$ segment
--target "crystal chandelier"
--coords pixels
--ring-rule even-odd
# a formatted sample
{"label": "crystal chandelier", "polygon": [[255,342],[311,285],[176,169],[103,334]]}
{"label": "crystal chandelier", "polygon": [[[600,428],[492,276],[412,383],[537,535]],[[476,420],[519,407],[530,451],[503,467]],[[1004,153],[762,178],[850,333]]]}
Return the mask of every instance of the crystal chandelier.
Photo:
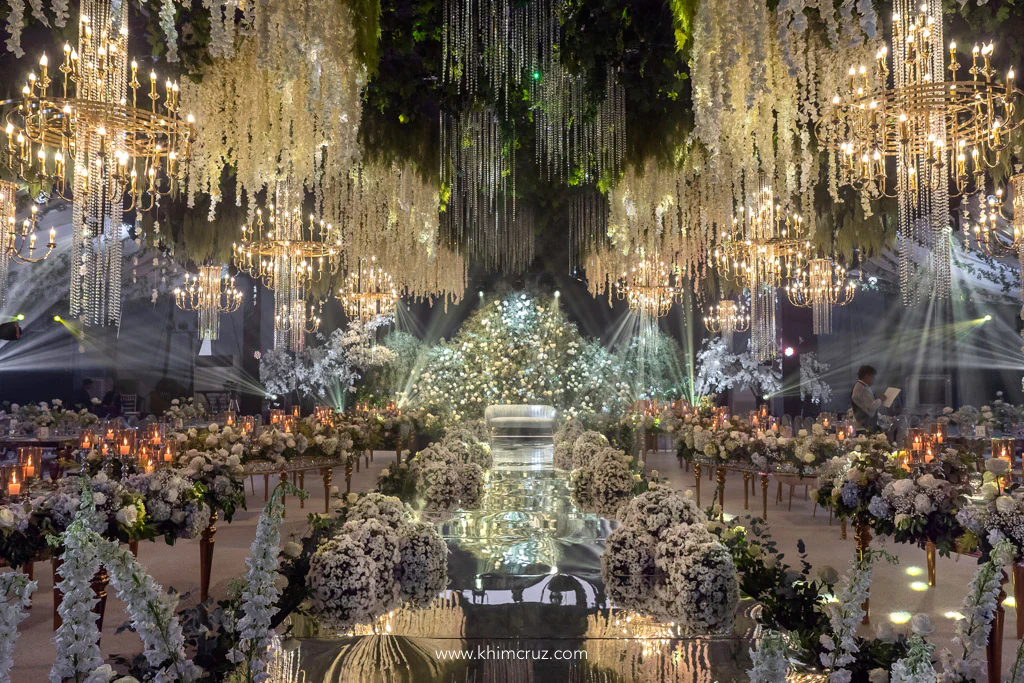
{"label": "crystal chandelier", "polygon": [[39,61],[39,74],[31,73],[20,98],[4,105],[4,144],[0,144],[7,165],[23,177],[41,180],[45,189],[52,186],[61,197],[73,202],[73,225],[70,312],[87,325],[115,325],[120,323],[123,211],[145,212],[157,205],[160,197],[176,191],[190,153],[193,117],[180,115],[177,84],[167,81],[161,93],[155,72],[149,75],[149,88],[140,95],[149,106],[139,106],[138,63],[128,61],[128,3],[108,0],[82,0],[76,49],[66,44],[60,69],[60,95],[50,94],[51,79],[46,54]]}
{"label": "crystal chandelier", "polygon": [[777,356],[776,300],[778,287],[791,278],[803,267],[810,246],[805,234],[806,227],[801,216],[782,212],[781,207],[776,204],[772,188],[762,179],[752,207],[740,210],[741,217],[734,219],[733,235],[724,235],[722,242],[712,253],[720,274],[737,282],[751,292],[751,349],[759,361],[771,361]]}
{"label": "crystal chandelier", "polygon": [[729,299],[723,299],[716,305],[711,307],[707,315],[703,318],[706,329],[713,334],[720,334],[725,343],[731,346],[734,333],[742,333],[750,330],[750,318],[748,306],[741,301]]}
{"label": "crystal chandelier", "polygon": [[[832,152],[832,182],[852,186],[870,197],[897,196],[899,203],[899,238],[900,278],[904,304],[918,303],[923,288],[941,299],[950,295],[949,197],[985,192],[989,170],[999,164],[1001,153],[1010,142],[1010,133],[1021,124],[1015,115],[1014,72],[1010,70],[1004,83],[995,82],[991,61],[994,45],[973,46],[968,78],[961,78],[956,42],[948,44],[948,64],[943,36],[941,0],[930,0],[916,7],[907,0],[895,0],[892,38],[893,68],[890,73],[887,61],[889,50],[884,47],[877,53],[873,74],[865,67],[851,68],[846,91],[834,96],[830,109],[817,123],[817,136]],[[885,162],[895,160],[896,178],[890,178]]]}
{"label": "crystal chandelier", "polygon": [[231,313],[238,310],[242,302],[242,292],[236,289],[232,279],[223,272],[223,267],[218,265],[208,265],[200,267],[199,274],[190,276],[186,273],[184,286],[174,290],[175,303],[181,310],[198,312],[199,324],[199,338],[213,341],[219,339],[220,313]]}
{"label": "crystal chandelier", "polygon": [[642,318],[653,320],[666,316],[671,308],[681,298],[682,290],[675,282],[676,278],[672,270],[663,262],[652,259],[644,259],[627,271],[623,272],[616,283],[616,295],[621,300],[626,300],[630,309],[639,313]]}
{"label": "crystal chandelier", "polygon": [[[1024,301],[1024,173],[1018,173],[1011,177],[1011,186],[1013,214],[1011,218],[1005,215],[1003,193],[1001,189],[997,189],[996,193],[983,198],[979,198],[976,218],[972,217],[965,201],[962,213],[962,230],[968,242],[989,256],[998,257],[1016,254],[1021,274],[1021,300]],[[1012,230],[1008,235],[1000,231],[1003,222],[1012,222]]]}
{"label": "crystal chandelier", "polygon": [[832,334],[832,307],[837,306],[845,306],[853,300],[856,292],[856,283],[852,280],[847,280],[847,272],[845,268],[828,257],[810,259],[805,267],[800,269],[785,288],[790,302],[797,306],[812,309],[813,330],[815,335]]}
{"label": "crystal chandelier", "polygon": [[371,257],[367,266],[360,261],[359,266],[347,275],[343,286],[339,291],[339,297],[342,301],[346,315],[351,319],[367,323],[378,319],[393,320],[399,295],[391,275],[376,264],[376,257]]}
{"label": "crystal chandelier", "polygon": [[242,227],[242,241],[233,246],[235,267],[261,281],[275,293],[275,346],[297,352],[304,348],[306,334],[315,332],[320,325],[319,306],[307,305],[309,285],[337,273],[341,251],[341,237],[331,224],[316,220],[312,215],[305,221],[300,209],[302,192],[293,188],[289,178],[277,182],[274,204],[268,205],[265,218],[263,210],[258,209],[252,222]]}
{"label": "crystal chandelier", "polygon": [[16,223],[16,200],[17,184],[8,181],[0,180],[0,309],[6,305],[9,281],[9,271],[11,263],[29,264],[41,262],[47,258],[55,247],[55,230],[51,228],[45,253],[36,252],[36,241],[37,207],[34,203],[31,208],[31,217],[24,220],[20,228]]}

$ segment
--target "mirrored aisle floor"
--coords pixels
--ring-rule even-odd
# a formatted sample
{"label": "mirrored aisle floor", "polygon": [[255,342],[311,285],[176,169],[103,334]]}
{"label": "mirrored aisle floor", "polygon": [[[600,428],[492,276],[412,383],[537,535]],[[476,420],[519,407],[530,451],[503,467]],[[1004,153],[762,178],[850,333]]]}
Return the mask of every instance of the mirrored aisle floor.
{"label": "mirrored aisle floor", "polygon": [[[376,635],[302,640],[301,663],[307,681],[384,682],[548,682],[598,683],[654,681],[721,682],[745,679],[749,641],[747,637],[677,638],[671,626],[615,607],[605,597],[600,560],[606,537],[618,523],[577,510],[572,502],[568,472],[554,469],[552,441],[510,439],[492,444],[494,461],[479,508],[443,513],[420,511],[420,519],[436,524],[449,547],[449,588],[428,608],[394,612],[375,626]],[[742,619],[736,633],[748,630]]]}

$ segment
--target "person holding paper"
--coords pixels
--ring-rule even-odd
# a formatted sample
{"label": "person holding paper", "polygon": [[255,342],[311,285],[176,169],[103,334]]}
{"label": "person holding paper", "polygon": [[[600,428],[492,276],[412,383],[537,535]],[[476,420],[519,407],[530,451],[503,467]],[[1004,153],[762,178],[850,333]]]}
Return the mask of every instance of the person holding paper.
{"label": "person holding paper", "polygon": [[858,369],[858,380],[853,389],[851,397],[852,410],[858,431],[875,431],[877,427],[877,412],[883,400],[875,398],[872,387],[878,372],[872,366],[864,365]]}

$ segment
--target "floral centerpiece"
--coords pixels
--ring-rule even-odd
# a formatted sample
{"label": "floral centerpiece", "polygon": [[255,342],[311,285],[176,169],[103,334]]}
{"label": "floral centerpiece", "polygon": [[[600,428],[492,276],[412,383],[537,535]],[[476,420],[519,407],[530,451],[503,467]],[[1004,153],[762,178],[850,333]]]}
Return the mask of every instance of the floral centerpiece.
{"label": "floral centerpiece", "polygon": [[230,522],[237,508],[245,508],[244,471],[241,465],[240,444],[235,444],[230,452],[226,448],[188,449],[178,456],[176,463],[182,475],[194,483],[204,503],[215,513],[222,513],[225,520]]}
{"label": "floral centerpiece", "polygon": [[615,517],[623,504],[636,493],[641,493],[641,487],[646,488],[646,484],[639,471],[634,471],[636,459],[613,447],[606,447],[596,452],[571,471],[570,477],[573,484],[572,496],[575,503],[584,510],[592,511],[607,517]]}
{"label": "floral centerpiece", "polygon": [[357,624],[370,622],[385,613],[402,605],[420,606],[435,598],[447,585],[447,547],[432,524],[412,523],[411,509],[397,498],[371,493],[348,495],[337,508],[335,518],[313,518],[310,533],[298,544],[286,545],[281,571],[289,581],[281,597],[279,620],[296,610],[313,617],[325,633],[347,633]]}
{"label": "floral centerpiece", "polygon": [[416,479],[417,491],[422,497],[429,508],[441,510],[450,510],[460,506],[469,507],[477,504],[482,494],[484,476],[483,469],[477,464],[468,460],[465,454],[450,449],[441,442],[419,451],[410,465],[410,470]]}
{"label": "floral centerpiece", "polygon": [[143,496],[148,519],[155,529],[156,533],[163,536],[169,545],[179,538],[195,538],[210,525],[212,510],[205,500],[206,489],[203,485],[195,482],[180,469],[166,468],[148,472],[141,472],[128,476],[125,480],[125,486],[130,490]]}
{"label": "floral centerpiece", "polygon": [[602,576],[611,599],[617,605],[666,620],[674,620],[683,631],[696,634],[728,631],[733,624],[738,598],[738,586],[736,569],[729,551],[708,530],[706,517],[691,499],[663,485],[656,485],[629,502],[625,507],[622,525],[608,536],[605,553],[602,557]]}
{"label": "floral centerpiece", "polygon": [[201,403],[196,401],[191,397],[185,398],[173,399],[170,406],[164,413],[163,418],[167,421],[171,422],[179,426],[184,426],[203,419],[207,414],[205,406]]}

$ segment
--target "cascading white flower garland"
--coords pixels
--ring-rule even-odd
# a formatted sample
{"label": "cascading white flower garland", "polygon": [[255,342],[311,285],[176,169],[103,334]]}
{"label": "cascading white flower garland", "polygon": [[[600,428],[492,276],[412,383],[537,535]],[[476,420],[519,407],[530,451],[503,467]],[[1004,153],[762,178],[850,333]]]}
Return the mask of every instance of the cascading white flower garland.
{"label": "cascading white flower garland", "polygon": [[37,582],[33,581],[22,571],[0,574],[0,683],[10,683],[10,670],[13,664],[13,650],[18,637],[18,626],[26,617],[32,594],[37,588]]}
{"label": "cascading white flower garland", "polygon": [[962,604],[961,611],[965,618],[957,621],[955,633],[952,640],[954,647],[959,648],[959,656],[946,647],[938,655],[943,670],[938,677],[939,683],[954,683],[959,681],[984,679],[987,659],[985,649],[992,628],[1005,569],[1012,565],[1016,549],[1010,541],[1002,540],[992,549],[989,561],[979,567],[969,585],[969,591]]}
{"label": "cascading white flower garland", "polygon": [[787,644],[783,634],[773,630],[765,630],[757,642],[756,647],[749,650],[752,666],[748,673],[750,683],[786,683],[789,667],[789,663],[787,659]]}
{"label": "cascading white flower garland", "polygon": [[[347,182],[349,170],[360,155],[357,136],[361,114],[360,93],[366,79],[366,69],[354,52],[355,37],[349,10],[328,0],[271,0],[261,3],[249,35],[228,50],[229,37],[220,35],[215,15],[210,53],[218,55],[197,80],[183,79],[180,92],[183,110],[195,114],[198,132],[190,164],[188,195],[190,206],[200,192],[211,196],[211,217],[220,199],[220,182],[225,168],[232,165],[237,173],[237,204],[249,198],[251,212],[255,209],[252,196],[275,183],[287,171],[296,182],[317,193],[316,215],[336,223],[335,217],[325,212],[325,199],[342,190]],[[206,0],[208,7],[217,8],[217,0]],[[234,5],[227,7],[234,18]]]}
{"label": "cascading white flower garland", "polygon": [[154,680],[178,681],[182,683],[190,683],[198,680],[202,675],[202,669],[190,661],[185,651],[185,643],[181,625],[175,614],[178,598],[165,592],[136,560],[132,553],[115,542],[106,540],[92,532],[101,562],[109,571],[110,583],[126,606],[134,629],[143,642],[145,657],[150,666],[159,667]]}
{"label": "cascading white flower garland", "polygon": [[5,30],[7,31],[8,37],[5,42],[7,50],[19,58],[23,57],[25,52],[21,45],[21,37],[25,23],[25,0],[7,0],[9,8]]}
{"label": "cascading white flower garland", "polygon": [[277,601],[281,591],[276,585],[280,540],[280,529],[284,507],[281,500],[286,493],[303,497],[306,493],[282,484],[275,489],[258,522],[255,538],[250,547],[250,556],[246,559],[247,571],[241,596],[241,618],[230,627],[239,637],[238,645],[227,654],[230,660],[237,663],[246,662],[248,679],[257,683],[268,680],[267,667],[273,655],[272,646],[274,638],[271,620],[278,611]]}
{"label": "cascading white flower garland", "polygon": [[99,646],[100,633],[97,625],[98,615],[92,610],[99,600],[90,585],[100,566],[100,558],[93,540],[93,531],[88,527],[89,513],[93,507],[92,490],[85,486],[79,513],[61,536],[48,538],[50,544],[63,546],[62,563],[58,570],[61,580],[56,586],[64,596],[57,610],[62,622],[55,635],[56,656],[49,675],[50,683],[61,683],[67,679],[90,681],[104,665]]}
{"label": "cascading white flower garland", "polygon": [[935,646],[926,642],[921,634],[915,633],[908,641],[908,650],[906,655],[893,663],[890,674],[890,683],[934,683],[936,679],[936,672],[932,664],[931,656]]}

